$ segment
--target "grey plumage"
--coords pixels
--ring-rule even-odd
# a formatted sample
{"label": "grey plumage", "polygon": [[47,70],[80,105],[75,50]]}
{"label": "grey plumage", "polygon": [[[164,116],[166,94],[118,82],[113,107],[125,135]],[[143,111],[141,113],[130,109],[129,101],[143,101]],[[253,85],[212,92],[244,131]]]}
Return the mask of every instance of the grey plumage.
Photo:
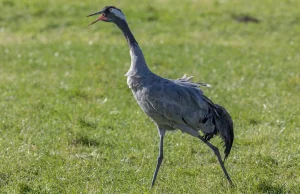
{"label": "grey plumage", "polygon": [[[144,56],[138,44],[130,30],[122,11],[112,6],[107,6],[102,10],[88,16],[102,14],[94,23],[100,20],[115,23],[123,33],[129,45],[131,58],[131,64],[130,68],[126,74],[127,78],[127,83],[133,94],[137,102],[144,112],[156,123],[160,138],[160,144],[159,155],[152,181],[152,186],[154,185],[163,157],[163,142],[166,131],[171,131],[179,129],[183,132],[198,138],[212,149],[216,155],[226,177],[231,184],[233,184],[225,168],[219,152],[218,148],[212,145],[209,140],[216,135],[219,134],[223,140],[225,145],[224,158],[224,162],[230,153],[234,137],[233,127],[233,123],[231,118],[227,111],[221,106],[213,103],[210,99],[205,96],[199,86],[204,86],[211,87],[208,84],[191,82],[191,77],[184,76],[178,80],[165,79],[151,72],[147,66]],[[200,130],[203,136],[200,135]]]}

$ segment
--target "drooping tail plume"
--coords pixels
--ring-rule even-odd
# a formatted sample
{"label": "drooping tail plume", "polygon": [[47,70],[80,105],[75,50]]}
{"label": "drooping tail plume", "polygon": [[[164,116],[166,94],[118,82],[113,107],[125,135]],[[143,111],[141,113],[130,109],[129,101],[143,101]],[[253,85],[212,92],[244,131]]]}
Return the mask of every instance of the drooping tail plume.
{"label": "drooping tail plume", "polygon": [[233,122],[230,115],[229,114],[222,106],[216,104],[217,110],[217,111],[219,115],[216,120],[216,127],[219,132],[219,134],[225,143],[224,148],[225,146],[224,155],[225,153],[224,162],[227,157],[228,157],[229,153],[230,153],[234,138],[233,126]]}

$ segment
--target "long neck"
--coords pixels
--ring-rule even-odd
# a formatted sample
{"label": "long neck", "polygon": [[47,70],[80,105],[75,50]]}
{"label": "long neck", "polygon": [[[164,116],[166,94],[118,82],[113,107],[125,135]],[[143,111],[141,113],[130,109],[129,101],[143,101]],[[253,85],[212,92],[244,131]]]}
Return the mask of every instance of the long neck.
{"label": "long neck", "polygon": [[122,20],[118,20],[118,22],[116,22],[117,26],[120,28],[124,35],[128,43],[128,45],[130,49],[131,60],[131,64],[130,68],[126,74],[124,75],[127,76],[143,76],[147,74],[151,73],[148,67],[144,58],[144,56],[138,44],[130,30],[128,25],[126,21]]}

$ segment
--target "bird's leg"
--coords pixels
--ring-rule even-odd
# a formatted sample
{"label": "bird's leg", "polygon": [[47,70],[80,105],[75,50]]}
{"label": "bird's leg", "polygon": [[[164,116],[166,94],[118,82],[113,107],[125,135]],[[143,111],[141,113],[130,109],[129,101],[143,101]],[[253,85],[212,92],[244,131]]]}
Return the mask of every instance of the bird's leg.
{"label": "bird's leg", "polygon": [[221,156],[219,152],[219,149],[213,145],[209,142],[205,140],[202,136],[199,135],[198,138],[202,141],[213,150],[214,154],[217,156],[219,162],[226,177],[231,185],[232,186],[233,186],[233,182],[232,182],[230,177],[229,174],[228,174],[223,162],[221,158]]}
{"label": "bird's leg", "polygon": [[163,130],[158,131],[160,132],[160,140],[159,151],[159,155],[157,159],[157,163],[155,171],[153,177],[151,187],[153,187],[155,183],[158,172],[163,159],[163,141],[165,133],[165,131]]}

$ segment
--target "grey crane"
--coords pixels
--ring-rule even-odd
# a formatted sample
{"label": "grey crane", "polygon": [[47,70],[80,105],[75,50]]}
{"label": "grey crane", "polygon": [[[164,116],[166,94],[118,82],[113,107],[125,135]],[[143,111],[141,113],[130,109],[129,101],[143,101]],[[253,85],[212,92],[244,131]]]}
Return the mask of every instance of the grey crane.
{"label": "grey crane", "polygon": [[[142,109],[156,124],[160,138],[159,153],[155,170],[153,176],[151,184],[153,188],[161,164],[163,160],[163,142],[166,131],[172,131],[179,129],[183,132],[198,138],[209,147],[210,147],[216,156],[226,177],[231,185],[233,184],[229,175],[223,163],[230,153],[234,138],[233,123],[229,114],[222,106],[213,103],[210,99],[205,96],[199,86],[206,86],[206,84],[200,83],[195,83],[190,81],[191,77],[184,76],[178,80],[165,79],[151,72],[147,65],[143,54],[136,40],[130,30],[123,12],[119,9],[113,6],[106,6],[101,10],[88,16],[100,15],[101,16],[89,25],[91,25],[99,21],[111,22],[116,24],[123,33],[129,45],[131,60],[131,64],[130,68],[126,74],[127,78],[127,83],[133,94],[137,102]],[[219,134],[225,145],[224,158],[223,162],[218,148],[208,141],[217,134]],[[200,130],[204,136],[200,135]]]}

